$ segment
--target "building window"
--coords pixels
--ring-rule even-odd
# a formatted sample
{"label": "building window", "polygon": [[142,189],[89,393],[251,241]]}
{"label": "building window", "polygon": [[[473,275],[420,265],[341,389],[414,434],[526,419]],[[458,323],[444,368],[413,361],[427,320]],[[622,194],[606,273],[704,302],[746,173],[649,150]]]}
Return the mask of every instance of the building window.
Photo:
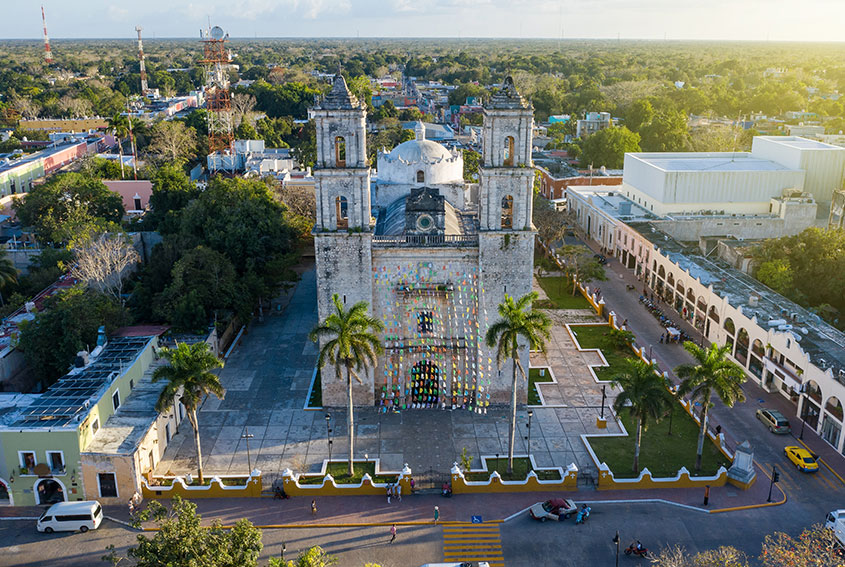
{"label": "building window", "polygon": [[425,176],[424,171],[420,170],[416,172],[416,179],[417,183],[424,183],[425,181]]}
{"label": "building window", "polygon": [[117,410],[120,406],[120,400],[119,391],[117,390],[113,393],[112,398],[114,411],[118,411]]}
{"label": "building window", "polygon": [[171,439],[171,428],[169,423],[168,422],[165,426],[165,430],[166,442],[169,443]]}
{"label": "building window", "polygon": [[118,498],[118,492],[116,478],[116,473],[98,473],[98,478],[99,496],[103,498]]}
{"label": "building window", "polygon": [[513,197],[509,195],[502,198],[501,224],[501,228],[505,229],[509,229],[513,227]]}
{"label": "building window", "polygon": [[63,454],[61,451],[47,451],[47,462],[53,475],[63,475],[65,472],[65,466]]}
{"label": "building window", "polygon": [[434,331],[434,326],[433,315],[431,311],[418,311],[417,314],[417,320],[418,332],[422,334],[433,333]]}
{"label": "building window", "polygon": [[347,197],[339,196],[336,199],[336,207],[337,229],[348,229],[348,202],[346,198]]}
{"label": "building window", "polygon": [[97,418],[96,417],[92,423],[91,429],[92,431],[92,436],[97,433],[97,432],[99,428],[99,419]]}
{"label": "building window", "polygon": [[336,166],[340,168],[346,166],[346,147],[344,138],[340,136],[335,138],[335,158]]}
{"label": "building window", "polygon": [[504,139],[503,158],[503,165],[506,167],[512,167],[514,164],[514,137],[509,136]]}
{"label": "building window", "polygon": [[134,379],[130,379],[129,386],[131,392],[134,388]]}
{"label": "building window", "polygon": [[134,203],[134,210],[142,210],[142,204],[140,196],[136,194],[133,198]]}
{"label": "building window", "polygon": [[21,468],[21,474],[34,474],[34,469],[37,463],[36,453],[32,451],[19,451],[19,461]]}

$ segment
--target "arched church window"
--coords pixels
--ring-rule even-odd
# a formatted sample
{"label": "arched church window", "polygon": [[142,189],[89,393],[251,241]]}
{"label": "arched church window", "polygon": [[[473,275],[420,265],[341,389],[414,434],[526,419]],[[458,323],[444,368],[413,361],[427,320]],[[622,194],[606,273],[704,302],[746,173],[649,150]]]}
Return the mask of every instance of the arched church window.
{"label": "arched church window", "polygon": [[511,135],[505,138],[504,144],[503,161],[503,165],[507,167],[512,167],[514,164],[514,139]]}
{"label": "arched church window", "polygon": [[507,195],[502,200],[501,223],[501,228],[506,229],[513,228],[513,196]]}
{"label": "arched church window", "polygon": [[335,159],[337,167],[345,167],[346,163],[346,145],[345,140],[342,136],[335,137]]}
{"label": "arched church window", "polygon": [[347,197],[339,196],[336,199],[336,207],[337,229],[348,229],[348,202],[346,198]]}
{"label": "arched church window", "polygon": [[430,311],[418,311],[417,314],[417,318],[418,332],[422,334],[433,333],[434,331],[434,326],[433,313]]}
{"label": "arched church window", "polygon": [[425,181],[425,175],[423,170],[418,170],[416,173],[416,182],[419,183],[424,183]]}

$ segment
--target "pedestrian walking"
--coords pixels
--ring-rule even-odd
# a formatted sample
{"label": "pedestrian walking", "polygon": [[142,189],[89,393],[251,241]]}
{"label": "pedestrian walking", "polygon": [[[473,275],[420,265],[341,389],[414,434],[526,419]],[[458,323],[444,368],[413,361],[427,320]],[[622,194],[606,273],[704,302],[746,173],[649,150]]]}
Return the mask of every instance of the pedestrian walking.
{"label": "pedestrian walking", "polygon": [[665,335],[665,333],[662,333],[660,337],[659,341],[662,345],[664,343]]}
{"label": "pedestrian walking", "polygon": [[391,544],[395,541],[397,533],[397,529],[395,523],[391,528],[390,530],[391,538],[389,543],[391,543]]}
{"label": "pedestrian walking", "polygon": [[401,502],[402,498],[402,487],[400,483],[397,483],[395,486],[397,500]]}
{"label": "pedestrian walking", "polygon": [[415,486],[415,483],[413,478],[411,478],[410,481],[410,493],[413,494]]}
{"label": "pedestrian walking", "polygon": [[315,499],[312,499],[311,506],[311,510],[312,516],[315,516],[317,512],[317,508],[316,501]]}
{"label": "pedestrian walking", "polygon": [[390,484],[388,484],[387,489],[387,503],[389,504],[391,503],[392,489],[392,485]]}
{"label": "pedestrian walking", "polygon": [[440,515],[438,506],[435,506],[434,509],[434,521],[435,525],[436,525],[439,519]]}

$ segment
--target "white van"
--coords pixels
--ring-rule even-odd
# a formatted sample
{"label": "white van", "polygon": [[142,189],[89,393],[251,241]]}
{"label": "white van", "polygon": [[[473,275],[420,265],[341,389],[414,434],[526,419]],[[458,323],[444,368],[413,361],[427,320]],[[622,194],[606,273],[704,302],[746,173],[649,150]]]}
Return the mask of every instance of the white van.
{"label": "white van", "polygon": [[97,529],[101,523],[103,518],[102,509],[98,501],[77,501],[73,502],[63,502],[52,505],[38,520],[36,526],[39,532],[51,533],[55,531],[80,531],[84,533],[90,530]]}

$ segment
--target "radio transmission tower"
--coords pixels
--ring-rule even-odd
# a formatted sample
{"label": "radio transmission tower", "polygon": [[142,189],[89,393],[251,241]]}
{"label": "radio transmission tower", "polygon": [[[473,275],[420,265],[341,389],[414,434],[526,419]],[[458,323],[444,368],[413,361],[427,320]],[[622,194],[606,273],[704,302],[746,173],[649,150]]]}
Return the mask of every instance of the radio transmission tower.
{"label": "radio transmission tower", "polygon": [[206,104],[208,125],[209,147],[209,152],[214,153],[220,151],[232,153],[234,137],[233,133],[231,100],[226,67],[230,61],[229,53],[225,46],[228,36],[219,26],[215,26],[204,33],[203,43],[204,47],[204,59],[200,61],[206,66]]}
{"label": "radio transmission tower", "polygon": [[138,37],[138,51],[140,75],[141,87],[141,92],[142,96],[146,96],[149,92],[146,72],[145,67],[145,57],[143,49],[142,38],[141,33],[143,28],[137,25],[135,29]]}
{"label": "radio transmission tower", "polygon": [[52,55],[47,31],[45,11],[43,5],[41,6],[43,27],[44,49],[44,62],[46,65],[50,65],[54,62]]}

